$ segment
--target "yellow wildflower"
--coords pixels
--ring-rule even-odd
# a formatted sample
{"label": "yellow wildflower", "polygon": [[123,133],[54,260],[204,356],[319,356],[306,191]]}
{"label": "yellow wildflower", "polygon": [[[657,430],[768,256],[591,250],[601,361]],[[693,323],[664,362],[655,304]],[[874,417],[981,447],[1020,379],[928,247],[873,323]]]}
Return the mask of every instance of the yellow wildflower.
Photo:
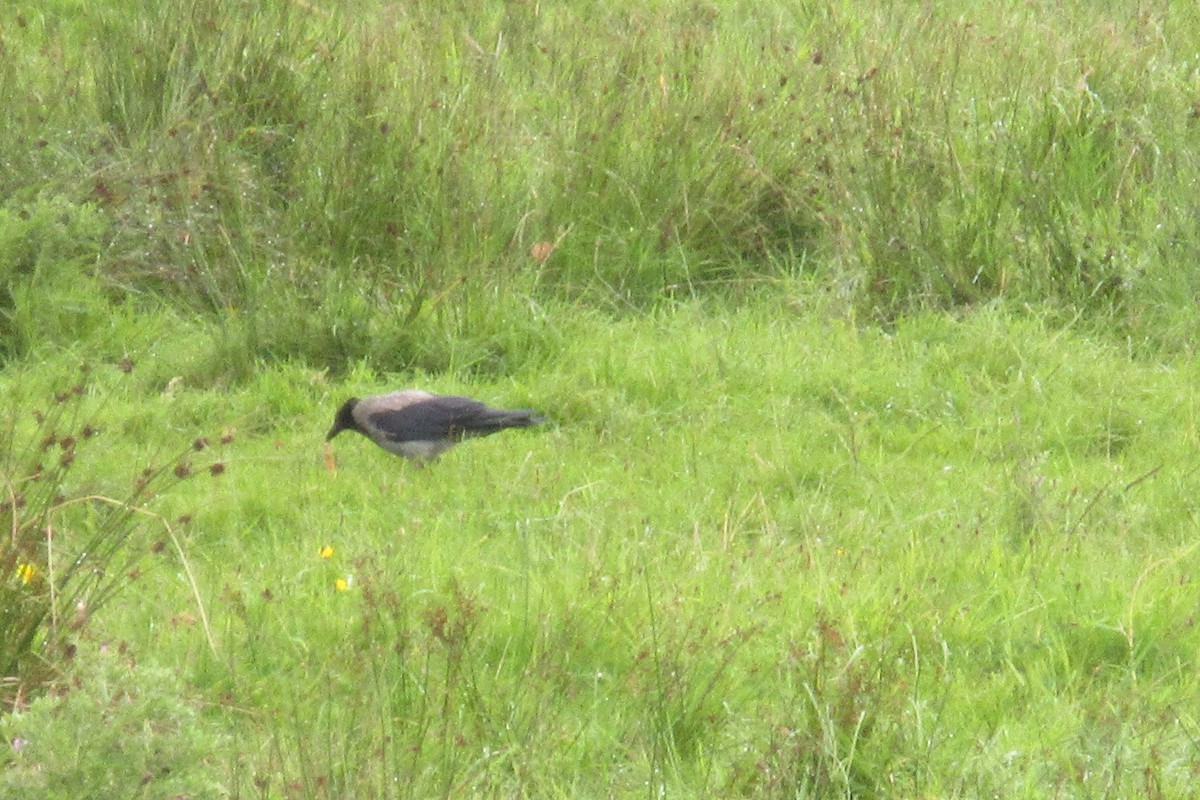
{"label": "yellow wildflower", "polygon": [[18,576],[24,585],[28,585],[34,580],[38,573],[38,569],[34,564],[28,563],[22,563],[18,565],[16,572]]}
{"label": "yellow wildflower", "polygon": [[347,579],[339,577],[335,582],[335,589],[339,592],[343,592],[347,591],[349,587],[349,583]]}
{"label": "yellow wildflower", "polygon": [[328,559],[332,557],[334,553],[334,548],[330,545],[327,544],[319,549],[319,554],[322,559]]}

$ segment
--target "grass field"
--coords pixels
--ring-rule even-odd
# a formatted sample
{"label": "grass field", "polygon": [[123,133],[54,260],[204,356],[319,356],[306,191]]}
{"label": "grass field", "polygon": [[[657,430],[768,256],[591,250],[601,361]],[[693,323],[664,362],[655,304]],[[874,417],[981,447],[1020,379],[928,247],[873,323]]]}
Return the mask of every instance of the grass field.
{"label": "grass field", "polygon": [[[1200,11],[1169,3],[609,3],[420,4],[123,0],[102,5],[59,0],[0,8],[0,391],[7,421],[0,433],[0,701],[0,796],[192,798],[660,797],[853,798],[1186,797],[1200,778],[1200,635],[1197,631],[1200,247],[1194,183],[1200,164]],[[322,445],[340,401],[409,385],[544,412],[547,424],[465,444],[419,470],[351,434]]]}

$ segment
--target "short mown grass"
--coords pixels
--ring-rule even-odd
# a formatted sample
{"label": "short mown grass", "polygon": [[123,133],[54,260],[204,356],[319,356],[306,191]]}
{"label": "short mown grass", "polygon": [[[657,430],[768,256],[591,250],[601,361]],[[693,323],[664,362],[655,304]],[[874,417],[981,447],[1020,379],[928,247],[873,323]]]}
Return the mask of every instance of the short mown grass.
{"label": "short mown grass", "polygon": [[[4,797],[154,796],[223,797],[1167,797],[1188,795],[1200,768],[1196,632],[1197,264],[1194,201],[1200,13],[1167,5],[1133,11],[1118,3],[946,4],[478,4],[445,10],[400,4],[125,0],[97,9],[62,0],[0,9],[0,388],[10,418],[0,437],[0,623],[4,623],[0,762]],[[542,411],[546,425],[467,443],[420,471],[353,435],[337,438],[330,463],[321,441],[341,400],[405,385]]]}

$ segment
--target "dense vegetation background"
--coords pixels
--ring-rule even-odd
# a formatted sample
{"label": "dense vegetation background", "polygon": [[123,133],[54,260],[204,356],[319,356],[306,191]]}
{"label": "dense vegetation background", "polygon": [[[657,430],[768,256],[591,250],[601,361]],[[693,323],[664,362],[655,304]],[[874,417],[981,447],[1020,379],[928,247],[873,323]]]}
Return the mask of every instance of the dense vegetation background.
{"label": "dense vegetation background", "polygon": [[[0,8],[0,385],[9,412],[1,441],[0,662],[5,796],[280,797],[776,797],[1183,796],[1200,771],[1195,607],[1200,219],[1200,10],[1186,4],[1109,2],[445,3],[56,0]],[[358,441],[338,440],[337,462],[325,462],[319,443],[341,398],[410,385],[543,410],[551,425],[470,444],[419,473]]]}

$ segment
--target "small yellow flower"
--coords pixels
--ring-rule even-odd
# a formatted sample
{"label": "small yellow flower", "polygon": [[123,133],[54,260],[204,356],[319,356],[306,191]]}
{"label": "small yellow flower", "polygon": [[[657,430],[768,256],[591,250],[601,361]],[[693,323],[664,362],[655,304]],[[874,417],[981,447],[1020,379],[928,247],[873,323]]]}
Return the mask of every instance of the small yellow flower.
{"label": "small yellow flower", "polygon": [[319,556],[323,559],[328,559],[332,557],[334,553],[334,548],[330,545],[327,544],[320,548],[319,552]]}
{"label": "small yellow flower", "polygon": [[18,576],[24,585],[30,584],[36,577],[39,569],[33,564],[29,563],[22,563],[18,565],[16,572]]}
{"label": "small yellow flower", "polygon": [[347,591],[349,587],[349,583],[347,579],[338,577],[335,582],[335,587],[336,591],[341,592]]}

